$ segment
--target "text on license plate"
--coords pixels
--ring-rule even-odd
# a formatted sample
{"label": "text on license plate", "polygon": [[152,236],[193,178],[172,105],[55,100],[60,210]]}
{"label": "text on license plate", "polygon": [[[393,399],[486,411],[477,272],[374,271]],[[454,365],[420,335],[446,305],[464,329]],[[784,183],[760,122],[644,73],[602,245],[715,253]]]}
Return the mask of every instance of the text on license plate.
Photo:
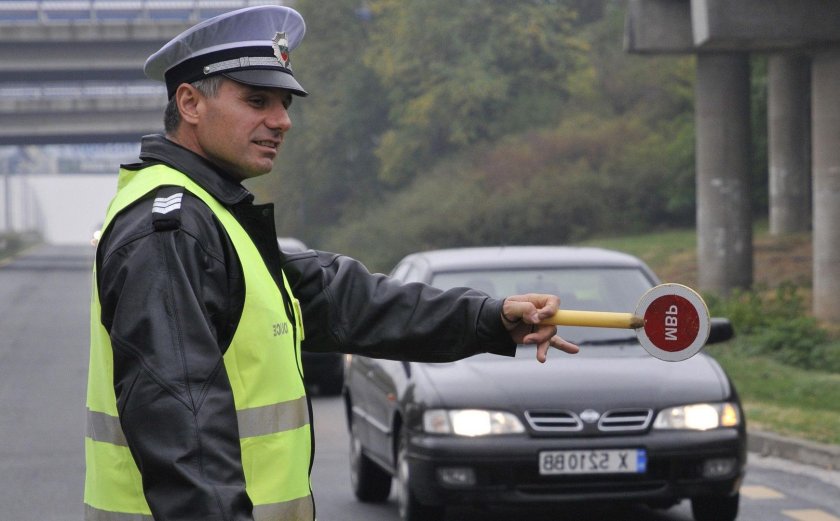
{"label": "text on license plate", "polygon": [[621,473],[646,473],[647,461],[647,455],[645,449],[610,449],[608,450],[576,450],[544,451],[539,453],[539,471],[541,475],[574,474]]}

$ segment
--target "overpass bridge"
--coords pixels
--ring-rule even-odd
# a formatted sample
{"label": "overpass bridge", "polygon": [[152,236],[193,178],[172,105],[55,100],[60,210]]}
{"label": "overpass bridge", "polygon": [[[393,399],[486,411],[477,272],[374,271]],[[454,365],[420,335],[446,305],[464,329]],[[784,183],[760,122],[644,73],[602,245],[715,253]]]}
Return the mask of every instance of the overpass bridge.
{"label": "overpass bridge", "polygon": [[752,229],[753,215],[750,205],[751,122],[750,105],[751,58],[757,54],[767,59],[767,112],[771,234],[782,234],[813,230],[813,314],[819,319],[835,325],[840,319],[840,193],[840,5],[836,0],[628,0],[625,34],[626,51],[643,54],[691,54],[696,57],[695,110],[698,261],[700,289],[724,294],[732,288],[749,288],[752,284]]}
{"label": "overpass bridge", "polygon": [[144,79],[142,69],[145,59],[175,35],[199,21],[237,8],[269,4],[289,4],[289,2],[254,0],[14,0],[0,2],[0,145],[134,141],[144,134],[162,131],[162,114],[166,99],[164,86]]}
{"label": "overpass bridge", "polygon": [[13,82],[0,84],[0,145],[19,145],[137,141],[141,135],[163,131],[163,108],[166,102],[165,88],[152,81],[123,82],[105,81],[66,81],[56,85],[27,82]]}

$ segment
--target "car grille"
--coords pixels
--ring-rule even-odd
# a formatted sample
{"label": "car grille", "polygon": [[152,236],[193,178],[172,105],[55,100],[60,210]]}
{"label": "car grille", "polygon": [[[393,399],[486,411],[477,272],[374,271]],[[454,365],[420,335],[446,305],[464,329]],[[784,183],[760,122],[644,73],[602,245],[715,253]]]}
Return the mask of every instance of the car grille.
{"label": "car grille", "polygon": [[[585,424],[577,413],[567,410],[533,410],[524,412],[526,419],[533,430],[539,432],[578,432],[585,429]],[[605,412],[600,416],[597,422],[597,431],[613,433],[643,431],[647,429],[652,419],[653,411],[649,409],[618,409]]]}
{"label": "car grille", "polygon": [[570,411],[526,411],[525,414],[527,421],[533,430],[543,432],[575,432],[583,429],[583,424],[578,415]]}
{"label": "car grille", "polygon": [[633,409],[629,410],[617,410],[609,411],[601,416],[598,422],[598,428],[602,431],[639,431],[647,429],[652,418],[652,410],[648,409]]}

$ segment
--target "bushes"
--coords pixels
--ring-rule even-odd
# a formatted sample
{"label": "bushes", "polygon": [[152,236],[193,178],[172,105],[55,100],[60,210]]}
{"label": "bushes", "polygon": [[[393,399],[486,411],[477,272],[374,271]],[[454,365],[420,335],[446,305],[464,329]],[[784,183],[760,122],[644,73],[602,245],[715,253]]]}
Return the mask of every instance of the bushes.
{"label": "bushes", "polygon": [[733,347],[747,356],[766,356],[788,365],[806,369],[817,369],[832,372],[840,372],[840,343],[832,342],[827,331],[821,327],[815,318],[807,314],[804,302],[796,287],[790,284],[783,284],[774,291],[760,290],[740,291],[725,299],[713,296],[706,297],[713,316],[727,316],[732,322],[737,334]]}
{"label": "bushes", "polygon": [[0,259],[13,255],[28,245],[27,238],[19,233],[10,232],[8,233],[0,233]]}
{"label": "bushes", "polygon": [[[636,233],[654,228],[651,223],[681,224],[685,217],[685,207],[670,211],[673,171],[685,171],[670,161],[651,166],[667,139],[638,120],[614,121],[587,114],[579,114],[562,122],[555,128],[535,131],[471,149],[469,153],[439,161],[404,190],[390,193],[324,233],[316,243],[320,248],[354,255],[375,270],[389,269],[404,253],[425,249],[458,246],[533,244],[569,244],[597,234]],[[690,120],[668,126],[668,133],[691,126]]]}

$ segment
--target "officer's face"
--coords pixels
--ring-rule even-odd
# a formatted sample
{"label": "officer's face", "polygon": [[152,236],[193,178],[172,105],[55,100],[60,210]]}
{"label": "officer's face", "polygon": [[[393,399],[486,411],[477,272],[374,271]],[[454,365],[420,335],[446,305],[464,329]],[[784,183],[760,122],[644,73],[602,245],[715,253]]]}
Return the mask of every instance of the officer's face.
{"label": "officer's face", "polygon": [[292,95],[284,89],[254,87],[226,79],[220,85],[219,91],[215,97],[202,97],[196,108],[200,112],[195,132],[200,153],[241,180],[265,174],[270,172],[286,133],[292,126],[287,110],[291,102]]}

